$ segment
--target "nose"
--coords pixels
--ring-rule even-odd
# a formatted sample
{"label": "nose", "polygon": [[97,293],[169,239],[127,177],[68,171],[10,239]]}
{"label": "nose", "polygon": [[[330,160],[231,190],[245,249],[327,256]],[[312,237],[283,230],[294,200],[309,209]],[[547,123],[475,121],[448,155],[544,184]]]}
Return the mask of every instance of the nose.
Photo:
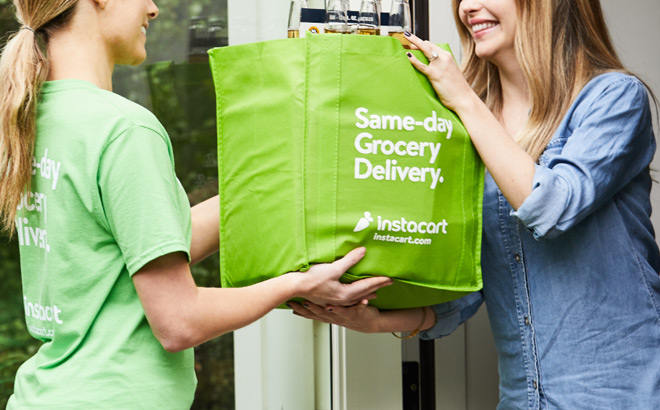
{"label": "nose", "polygon": [[483,6],[479,0],[463,0],[462,2],[461,0],[459,7],[459,11],[464,14],[468,15],[476,12],[483,8]]}
{"label": "nose", "polygon": [[150,20],[152,20],[158,17],[159,13],[159,10],[155,3],[152,1],[150,1],[150,3],[148,11],[148,16]]}

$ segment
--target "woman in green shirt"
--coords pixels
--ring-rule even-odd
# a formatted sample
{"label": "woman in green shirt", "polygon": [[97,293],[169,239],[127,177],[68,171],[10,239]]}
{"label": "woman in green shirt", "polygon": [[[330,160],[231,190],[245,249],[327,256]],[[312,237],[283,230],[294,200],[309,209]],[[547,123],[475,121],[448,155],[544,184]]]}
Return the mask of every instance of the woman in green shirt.
{"label": "woman in green shirt", "polygon": [[112,408],[190,408],[195,388],[192,347],[222,334],[247,325],[293,297],[300,296],[319,304],[352,305],[391,282],[386,278],[372,278],[347,286],[336,280],[365,254],[358,248],[336,263],[314,266],[307,273],[295,272],[242,289],[197,288],[188,267],[218,250],[219,202],[216,196],[192,208],[175,174],[171,143],[164,128],[148,110],[112,93],[112,74],[115,64],[140,64],[146,57],[145,44],[150,21],[158,17],[158,7],[150,0],[14,0],[21,28],[9,41],[0,60],[0,169],[7,170],[0,182],[0,215],[4,231],[17,236],[20,248],[24,303],[28,331],[44,344],[19,370],[8,408]]}

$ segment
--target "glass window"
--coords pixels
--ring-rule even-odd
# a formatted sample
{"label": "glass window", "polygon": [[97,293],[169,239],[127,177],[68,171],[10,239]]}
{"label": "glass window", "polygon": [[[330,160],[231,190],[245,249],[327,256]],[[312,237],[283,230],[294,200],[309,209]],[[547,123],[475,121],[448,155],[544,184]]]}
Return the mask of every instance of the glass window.
{"label": "glass window", "polygon": [[[149,24],[147,46],[147,62],[135,67],[117,66],[113,78],[114,91],[146,107],[155,113],[168,132],[173,144],[177,174],[193,205],[217,194],[217,156],[214,90],[206,50],[213,47],[227,45],[227,0],[157,0],[160,16]],[[0,407],[3,408],[12,392],[15,373],[19,366],[36,351],[40,343],[30,337],[25,327],[17,246],[16,241],[9,242],[4,237],[0,246],[0,281],[4,284],[0,289]],[[192,409],[234,410],[233,334],[226,334],[195,349],[198,388]],[[191,268],[198,286],[220,286],[219,261],[216,254]],[[0,30],[3,45],[7,32],[17,30],[18,25],[13,18],[12,0],[0,0]]]}

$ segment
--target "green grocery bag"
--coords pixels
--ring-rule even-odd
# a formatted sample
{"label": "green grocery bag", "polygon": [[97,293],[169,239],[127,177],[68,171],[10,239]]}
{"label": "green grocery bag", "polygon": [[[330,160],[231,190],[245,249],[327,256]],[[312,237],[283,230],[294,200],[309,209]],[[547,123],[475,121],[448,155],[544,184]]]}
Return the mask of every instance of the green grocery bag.
{"label": "green grocery bag", "polygon": [[[319,263],[332,262],[359,245],[368,248],[365,258],[342,277],[347,282],[376,275],[393,277],[395,284],[380,290],[372,305],[384,309],[416,307],[452,300],[482,288],[480,262],[483,167],[459,118],[441,104],[427,79],[413,68],[399,42],[391,37],[325,34],[212,49],[210,53],[217,103],[221,281],[224,287],[241,287]],[[422,60],[421,52],[413,51]]]}

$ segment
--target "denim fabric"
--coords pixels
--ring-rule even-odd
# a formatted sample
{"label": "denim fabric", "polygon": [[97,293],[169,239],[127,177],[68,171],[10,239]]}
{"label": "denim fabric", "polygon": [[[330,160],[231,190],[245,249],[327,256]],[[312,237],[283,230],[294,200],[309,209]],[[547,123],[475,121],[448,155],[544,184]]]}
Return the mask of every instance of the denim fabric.
{"label": "denim fabric", "polygon": [[647,91],[637,79],[620,73],[609,73],[598,76],[587,84],[574,102],[536,167],[532,193],[517,211],[513,210],[490,176],[486,176],[482,262],[484,288],[482,292],[433,308],[439,313],[436,325],[421,336],[426,338],[442,336],[453,330],[478,308],[481,299],[485,300],[498,353],[500,380],[500,409],[660,409],[660,256],[650,220],[650,191],[652,183],[648,167],[656,149]]}

